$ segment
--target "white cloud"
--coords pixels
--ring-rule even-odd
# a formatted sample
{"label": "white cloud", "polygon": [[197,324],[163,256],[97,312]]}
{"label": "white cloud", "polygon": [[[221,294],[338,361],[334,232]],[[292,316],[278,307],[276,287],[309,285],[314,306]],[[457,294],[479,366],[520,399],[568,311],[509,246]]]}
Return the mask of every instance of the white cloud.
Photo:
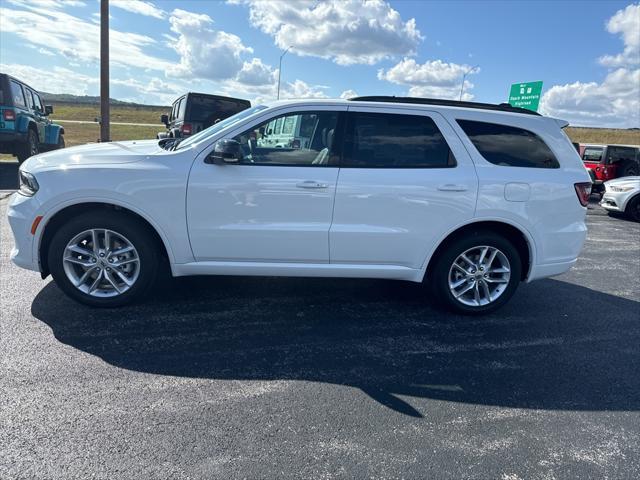
{"label": "white cloud", "polygon": [[340,96],[341,99],[347,99],[355,97],[359,96],[358,95],[354,90],[350,89],[342,92]]}
{"label": "white cloud", "polygon": [[99,77],[84,75],[66,68],[58,67],[54,67],[50,70],[46,70],[26,65],[16,64],[3,64],[0,64],[0,70],[25,81],[31,86],[40,92],[55,93],[67,93],[75,95],[91,95],[95,94],[99,81]]}
{"label": "white cloud", "polygon": [[415,55],[417,46],[423,40],[414,18],[404,22],[399,13],[383,0],[331,0],[320,2],[313,0],[305,0],[297,2],[273,2],[269,0],[233,0],[229,3],[243,3],[249,5],[251,24],[273,37],[277,46],[283,49],[293,46],[292,51],[299,55],[314,56],[332,60],[340,65],[363,64],[374,64],[381,60],[394,57]]}
{"label": "white cloud", "polygon": [[254,58],[249,62],[244,62],[242,69],[238,73],[236,78],[238,82],[248,85],[259,85],[272,84],[276,82],[277,74],[277,70],[274,70],[271,66],[264,64],[259,58]]}
{"label": "white cloud", "polygon": [[[46,3],[41,0],[37,3],[24,4],[26,10],[22,10],[0,7],[0,15],[3,32],[8,32],[19,36],[28,44],[40,46],[71,59],[92,63],[99,62],[99,26],[91,21],[86,21],[53,7],[41,6]],[[156,44],[155,40],[147,36],[110,29],[110,59],[112,64],[165,71],[169,67],[170,63],[145,53],[142,48]]]}
{"label": "white cloud", "polygon": [[155,18],[162,19],[166,18],[167,12],[161,9],[151,2],[143,0],[110,0],[110,6],[122,9],[134,13]]}
{"label": "white cloud", "polygon": [[[409,86],[409,96],[444,98],[449,99],[458,99],[463,75],[467,71],[470,75],[480,72],[477,68],[473,69],[470,66],[444,62],[440,60],[428,61],[419,65],[414,59],[405,58],[393,67],[387,70],[382,69],[378,71],[378,79],[388,81],[395,84]],[[470,100],[474,97],[470,92],[474,85],[470,81],[465,80],[465,92],[462,100]]]}
{"label": "white cloud", "polygon": [[162,79],[155,77],[146,82],[140,81],[132,78],[111,80],[111,96],[120,100],[144,104],[169,105],[179,96],[187,92],[189,88],[185,86],[169,83]]}
{"label": "white cloud", "polygon": [[540,112],[550,116],[564,118],[573,124],[587,126],[636,127],[640,125],[640,60],[640,4],[633,4],[617,12],[607,23],[607,30],[611,33],[620,34],[624,43],[624,50],[621,54],[601,57],[600,62],[603,66],[616,67],[608,73],[602,83],[577,81],[573,83],[552,86],[541,98]]}
{"label": "white cloud", "polygon": [[612,17],[608,20],[606,28],[611,34],[621,34],[624,45],[624,49],[622,53],[615,55],[606,55],[600,58],[600,63],[606,66],[613,67],[618,67],[631,66],[640,64],[640,4],[630,4],[624,9],[619,11]]}
{"label": "white cloud", "polygon": [[590,126],[631,127],[640,125],[640,69],[632,70],[621,68],[608,74],[602,83],[592,82],[583,83],[578,81],[570,84],[552,86],[541,99],[541,110],[544,114],[569,120],[572,124]]}
{"label": "white cloud", "polygon": [[189,78],[202,78],[215,80],[234,78],[243,67],[242,54],[252,52],[251,48],[245,46],[238,36],[211,28],[213,21],[208,15],[193,13],[177,9],[172,12],[170,17],[171,31],[177,35],[178,39],[173,47],[180,56],[180,63],[167,68],[167,74],[171,76]]}

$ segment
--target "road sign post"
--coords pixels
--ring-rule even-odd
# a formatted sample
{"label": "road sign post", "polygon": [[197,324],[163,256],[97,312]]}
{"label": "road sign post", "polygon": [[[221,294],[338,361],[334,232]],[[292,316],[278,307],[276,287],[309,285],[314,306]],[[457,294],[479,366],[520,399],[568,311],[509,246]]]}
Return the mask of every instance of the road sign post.
{"label": "road sign post", "polygon": [[537,82],[518,83],[512,84],[510,89],[509,102],[511,106],[537,111],[539,104],[543,82],[541,81],[535,81]]}

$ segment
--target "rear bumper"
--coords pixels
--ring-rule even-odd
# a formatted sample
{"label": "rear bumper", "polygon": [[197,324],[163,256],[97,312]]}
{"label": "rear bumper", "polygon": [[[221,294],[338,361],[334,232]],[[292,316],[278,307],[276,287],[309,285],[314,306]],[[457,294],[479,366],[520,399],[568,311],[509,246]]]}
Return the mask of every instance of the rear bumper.
{"label": "rear bumper", "polygon": [[18,132],[6,131],[2,131],[0,134],[0,143],[22,142],[26,141],[26,134]]}
{"label": "rear bumper", "polygon": [[577,262],[577,258],[572,260],[564,262],[540,265],[536,265],[533,267],[527,280],[527,282],[540,279],[559,275],[564,273],[571,269],[575,264]]}

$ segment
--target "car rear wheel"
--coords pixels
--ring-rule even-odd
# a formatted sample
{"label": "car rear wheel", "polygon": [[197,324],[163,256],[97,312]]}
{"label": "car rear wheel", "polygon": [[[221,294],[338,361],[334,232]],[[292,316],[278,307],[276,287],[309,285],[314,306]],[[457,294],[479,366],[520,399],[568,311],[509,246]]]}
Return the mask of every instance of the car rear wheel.
{"label": "car rear wheel", "polygon": [[636,197],[630,200],[625,210],[625,214],[630,218],[636,221],[636,222],[640,222],[640,196],[636,196]]}
{"label": "car rear wheel", "polygon": [[20,145],[16,153],[19,162],[22,163],[23,162],[32,156],[39,154],[39,146],[38,135],[34,129],[30,128],[27,133],[27,137],[26,142]]}
{"label": "car rear wheel", "polygon": [[87,305],[98,307],[115,307],[134,302],[147,293],[153,284],[156,276],[159,258],[157,247],[150,234],[129,216],[115,212],[106,211],[98,213],[94,212],[81,215],[64,224],[54,235],[49,248],[48,260],[50,271],[57,285],[71,298]]}
{"label": "car rear wheel", "polygon": [[506,303],[515,292],[520,281],[521,273],[521,261],[517,250],[506,238],[491,232],[474,232],[452,242],[437,258],[430,274],[431,289],[437,301],[456,313],[471,314],[480,314],[492,312]]}

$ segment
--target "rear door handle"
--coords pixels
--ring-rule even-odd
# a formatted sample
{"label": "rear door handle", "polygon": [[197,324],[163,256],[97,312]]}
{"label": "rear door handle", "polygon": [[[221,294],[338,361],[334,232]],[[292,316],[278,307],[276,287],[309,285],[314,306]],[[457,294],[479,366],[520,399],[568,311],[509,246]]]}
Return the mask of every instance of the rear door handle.
{"label": "rear door handle", "polygon": [[328,184],[319,182],[317,181],[309,180],[305,180],[307,181],[300,182],[295,185],[299,188],[312,189],[323,189],[328,187]]}
{"label": "rear door handle", "polygon": [[455,184],[442,184],[436,188],[440,191],[449,191],[460,192],[467,191],[468,189],[467,185]]}

